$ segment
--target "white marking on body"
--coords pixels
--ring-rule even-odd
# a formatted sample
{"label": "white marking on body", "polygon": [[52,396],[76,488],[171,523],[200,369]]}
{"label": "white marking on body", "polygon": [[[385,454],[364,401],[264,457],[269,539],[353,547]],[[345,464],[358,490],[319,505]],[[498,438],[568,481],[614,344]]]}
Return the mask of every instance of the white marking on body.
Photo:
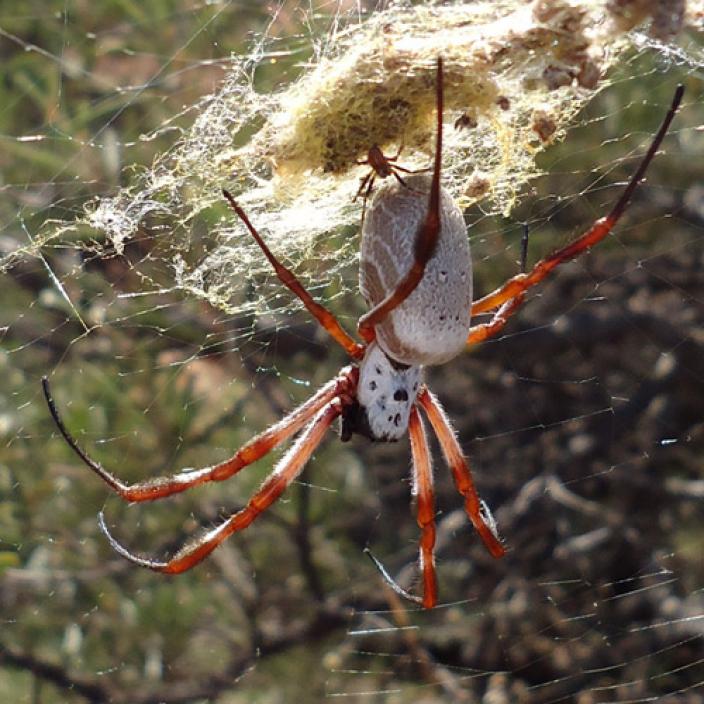
{"label": "white marking on body", "polygon": [[371,343],[367,349],[365,356],[360,365],[360,375],[357,392],[358,401],[365,411],[370,430],[376,440],[397,440],[406,435],[411,408],[416,399],[421,379],[421,369],[418,365],[398,369],[376,343]]}

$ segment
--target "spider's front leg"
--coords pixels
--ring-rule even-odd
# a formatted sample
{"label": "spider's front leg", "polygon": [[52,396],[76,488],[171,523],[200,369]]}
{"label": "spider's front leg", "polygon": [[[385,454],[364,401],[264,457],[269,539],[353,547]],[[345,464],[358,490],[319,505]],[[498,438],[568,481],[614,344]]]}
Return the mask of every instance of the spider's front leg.
{"label": "spider's front leg", "polygon": [[413,493],[416,498],[417,506],[417,522],[421,530],[420,547],[420,564],[423,580],[423,594],[422,603],[425,608],[433,608],[437,602],[437,579],[435,567],[434,549],[436,537],[434,492],[431,459],[426,433],[415,405],[411,410],[409,421],[409,431],[411,447],[413,468]]}
{"label": "spider's front leg", "polygon": [[[413,491],[417,504],[417,522],[421,530],[421,536],[419,544],[421,569],[423,581],[423,598],[410,593],[401,587],[390,575],[384,566],[369,550],[365,550],[385,581],[400,597],[432,609],[437,603],[437,581],[434,554],[436,536],[434,491],[431,459],[425,429],[415,404],[410,414],[408,427],[411,445],[413,473]],[[458,490],[465,500],[464,507],[466,513],[491,555],[496,558],[502,557],[506,551],[498,536],[496,524],[487,506],[478,496],[467,461],[463,454],[449,420],[441,405],[427,388],[423,387],[417,397],[417,403],[425,412],[437,437],[446,461],[450,467]]]}
{"label": "spider's front leg", "polygon": [[123,557],[140,566],[163,573],[176,574],[189,570],[202,561],[229,536],[247,527],[264,511],[270,507],[299,475],[313,452],[322,440],[326,431],[342,411],[342,402],[340,398],[334,398],[315,417],[295,443],[279,462],[244,508],[228,518],[218,526],[183,548],[172,558],[163,562],[142,557],[131,552],[115,539],[108,529],[102,511],[99,516],[101,528],[108,539],[112,548]]}
{"label": "spider's front leg", "polygon": [[[355,202],[364,192],[363,199],[363,216],[364,214],[364,209],[366,206],[366,202],[372,190],[376,175],[375,171],[370,171],[361,179],[359,188],[352,201]],[[367,163],[365,162],[357,162],[360,163]]]}
{"label": "spider's front leg", "polygon": [[451,424],[443,408],[432,393],[425,386],[418,394],[417,401],[424,410],[437,437],[444,456],[452,472],[456,487],[465,500],[464,507],[466,513],[491,555],[497,559],[505,555],[505,548],[498,536],[495,523],[486,505],[479,497],[466,459],[463,454]]}
{"label": "spider's front leg", "polygon": [[173,475],[150,479],[130,485],[123,482],[87,454],[80,446],[64,424],[52,396],[49,382],[46,377],[41,380],[46,401],[54,421],[66,442],[84,463],[123,499],[130,502],[152,501],[179,493],[198,485],[212,481],[223,481],[264,456],[299,431],[323,408],[337,396],[345,396],[357,386],[358,368],[347,367],[309,399],[281,420],[246,443],[230,458],[216,465],[198,469],[185,469]]}
{"label": "spider's front leg", "polygon": [[362,180],[358,191],[353,200],[354,203],[363,192],[363,203],[360,228],[364,225],[366,213],[367,202],[371,194],[376,177],[376,171],[370,171]]}

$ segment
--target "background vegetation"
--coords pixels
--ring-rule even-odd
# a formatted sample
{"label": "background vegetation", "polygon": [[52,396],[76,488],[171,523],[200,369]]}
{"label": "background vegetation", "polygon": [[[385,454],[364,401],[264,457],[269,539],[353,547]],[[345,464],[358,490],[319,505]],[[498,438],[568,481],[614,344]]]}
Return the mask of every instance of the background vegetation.
{"label": "background vegetation", "polygon": [[[414,585],[417,529],[409,502],[408,443],[374,447],[359,438],[344,446],[330,436],[298,483],[271,511],[193,572],[173,579],[139,570],[113,554],[97,527],[95,515],[103,506],[119,540],[148,554],[165,555],[194,533],[240,506],[274,462],[269,459],[225,485],[203,488],[160,505],[127,508],[111,497],[58,439],[40,395],[39,378],[48,372],[69,426],[98,459],[128,481],[215,462],[309,395],[346,362],[304,314],[229,317],[181,295],[137,296],[145,273],[156,279],[165,263],[146,232],[120,256],[96,257],[89,239],[61,244],[20,262],[0,278],[0,697],[7,702],[303,702],[343,695],[350,701],[579,701],[702,701],[703,544],[704,356],[704,219],[701,84],[696,74],[644,52],[625,63],[566,140],[541,158],[546,173],[509,222],[469,212],[477,292],[484,293],[515,272],[522,220],[531,223],[531,262],[569,239],[606,210],[633,167],[632,150],[648,142],[679,80],[687,83],[686,105],[616,236],[589,256],[569,265],[537,293],[501,338],[428,373],[429,383],[446,405],[511,552],[499,563],[489,558],[467,525],[447,470],[437,461],[439,577],[443,607],[425,614],[388,592],[362,550],[369,545],[401,582]],[[229,53],[248,50],[250,33],[267,32],[286,52],[262,62],[255,78],[263,91],[291,79],[314,47],[312,38],[331,10],[290,2],[276,16],[262,3],[4,2],[0,11],[0,170],[0,254],[22,246],[53,218],[72,218],[93,195],[110,192],[132,175],[125,165],[148,165],[192,119],[191,106],[221,80]],[[351,329],[362,310],[351,269],[318,290]],[[322,249],[356,245],[357,232],[344,232],[316,245]],[[87,332],[81,320],[105,319]],[[242,297],[260,283],[245,281]],[[75,306],[70,310],[53,275]]]}

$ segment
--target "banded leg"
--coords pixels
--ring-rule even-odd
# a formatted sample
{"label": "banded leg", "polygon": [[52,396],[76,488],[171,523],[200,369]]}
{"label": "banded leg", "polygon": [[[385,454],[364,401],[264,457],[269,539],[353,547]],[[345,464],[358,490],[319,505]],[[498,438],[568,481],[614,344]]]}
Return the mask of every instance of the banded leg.
{"label": "banded leg", "polygon": [[231,516],[218,526],[183,548],[170,560],[163,562],[141,557],[132,553],[114,538],[107,527],[103,513],[99,516],[101,528],[116,552],[137,565],[163,573],[176,574],[189,570],[202,561],[229,536],[249,526],[258,516],[275,502],[300,473],[313,452],[322,440],[326,431],[341,412],[341,401],[335,398],[320,411],[295,443],[279,462],[244,508]]}
{"label": "banded leg", "polygon": [[199,469],[185,469],[171,476],[154,478],[130,485],[121,481],[83,450],[65,426],[52,397],[49,382],[45,376],[42,381],[45,398],[55,423],[67,443],[84,463],[123,499],[130,502],[151,501],[182,492],[192,487],[211,481],[222,481],[232,476],[246,466],[261,458],[301,429],[317,413],[338,395],[350,393],[356,386],[358,371],[354,369],[345,369],[334,379],[323,387],[308,400],[280,421],[247,442],[229,459],[216,465]]}
{"label": "banded leg", "polygon": [[298,296],[308,310],[333,338],[339,344],[343,347],[352,358],[358,360],[364,356],[364,346],[354,341],[343,328],[331,312],[314,300],[292,272],[281,264],[272,253],[243,210],[228,191],[223,190],[223,194],[232,208],[248,229],[266,257],[272,265],[279,280],[297,296]]}
{"label": "banded leg", "polygon": [[449,420],[443,409],[435,397],[427,388],[423,388],[418,395],[417,400],[423,408],[439,441],[444,456],[451,469],[457,490],[465,499],[464,507],[466,513],[491,555],[496,558],[502,557],[505,553],[505,549],[498,537],[493,519],[486,506],[478,496],[467,461],[463,454]]}
{"label": "banded leg", "polygon": [[421,530],[420,545],[420,564],[423,580],[423,596],[422,603],[425,608],[433,608],[437,602],[437,580],[435,568],[434,551],[436,536],[434,495],[431,458],[428,446],[426,433],[417,409],[413,405],[409,420],[409,431],[411,447],[413,468],[413,493],[416,498],[417,506],[417,522]]}
{"label": "banded leg", "polygon": [[[552,270],[563,262],[568,261],[599,243],[610,233],[623,214],[635,190],[656,153],[679,107],[685,88],[681,85],[676,89],[671,106],[647,151],[614,207],[607,216],[596,221],[586,232],[573,242],[550,255],[537,263],[530,272],[518,274],[493,292],[474,302],[472,306],[472,316],[492,310],[512,299],[516,299],[530,288],[545,279]],[[515,313],[518,304],[510,311]]]}
{"label": "banded leg", "polygon": [[429,199],[428,212],[414,242],[414,262],[411,268],[395,289],[382,301],[361,317],[358,324],[358,331],[363,340],[370,343],[375,337],[374,328],[407,298],[415,289],[422,278],[427,264],[434,252],[440,232],[440,185],[442,150],[443,84],[443,58],[437,57],[437,78],[436,91],[437,111],[437,131],[434,167]]}

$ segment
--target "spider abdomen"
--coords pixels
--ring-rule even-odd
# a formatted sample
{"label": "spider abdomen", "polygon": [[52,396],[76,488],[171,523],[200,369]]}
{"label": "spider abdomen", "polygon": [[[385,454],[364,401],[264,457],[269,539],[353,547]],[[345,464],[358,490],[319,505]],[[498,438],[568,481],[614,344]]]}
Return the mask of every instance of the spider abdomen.
{"label": "spider abdomen", "polygon": [[[382,349],[394,360],[408,365],[433,365],[448,362],[463,350],[469,329],[472,298],[472,275],[469,245],[462,213],[446,190],[441,188],[440,211],[441,227],[435,252],[427,264],[423,278],[413,292],[375,328],[376,339]],[[368,208],[362,232],[360,267],[360,291],[370,307],[375,306],[391,293],[413,264],[415,239],[427,212],[431,177],[420,174],[405,178],[407,187],[397,182],[388,182],[377,190]]]}

